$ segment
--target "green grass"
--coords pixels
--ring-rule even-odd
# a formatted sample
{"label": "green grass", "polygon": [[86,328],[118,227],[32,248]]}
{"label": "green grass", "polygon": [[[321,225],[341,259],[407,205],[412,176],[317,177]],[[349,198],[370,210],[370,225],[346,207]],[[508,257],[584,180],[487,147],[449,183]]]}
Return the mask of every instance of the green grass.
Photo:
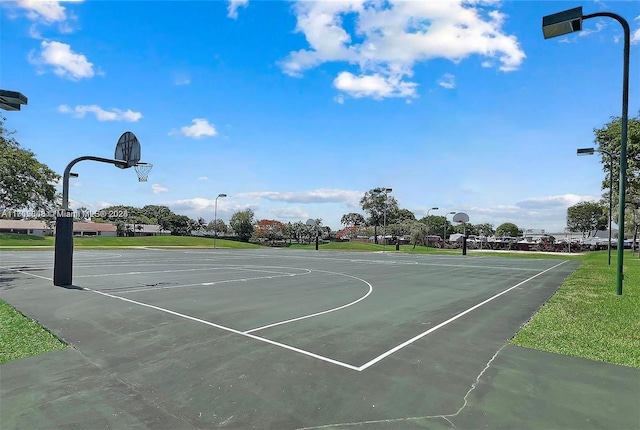
{"label": "green grass", "polygon": [[582,265],[569,277],[556,293],[516,335],[511,341],[512,344],[563,354],[640,368],[640,260],[629,252],[625,252],[624,267],[625,265],[623,296],[616,295],[616,259],[612,258],[612,266],[607,265],[607,252],[594,252],[584,256]]}
{"label": "green grass", "polygon": [[[431,247],[419,246],[413,247],[413,245],[401,245],[398,252],[394,243],[383,248],[384,245],[366,242],[329,242],[319,244],[319,250],[382,252],[384,250],[389,253],[394,253],[399,252],[413,254],[437,254],[462,255],[462,248],[450,249],[444,249]],[[579,254],[556,253],[554,254],[548,253],[526,252],[522,251],[498,252],[485,251],[474,249],[468,249],[467,254],[469,256],[524,258],[549,259],[555,259],[566,260],[567,258],[574,259],[579,259],[583,256]],[[291,249],[315,250],[315,243],[306,245],[298,244],[293,244],[288,247]]]}
{"label": "green grass", "polygon": [[[213,247],[213,238],[182,236],[157,236],[135,237],[109,237],[97,236],[95,237],[74,237],[74,247],[90,247],[94,246],[103,247],[152,246],[177,246],[200,247]],[[15,234],[0,234],[0,246],[11,247],[38,246],[54,246],[54,237],[43,237]],[[245,248],[261,248],[257,245],[248,243],[221,239],[216,240],[216,246],[220,248],[247,249]]]}
{"label": "green grass", "polygon": [[23,234],[16,234],[0,233],[0,246],[53,246],[53,238],[51,237],[36,236]]}
{"label": "green grass", "polygon": [[55,350],[65,349],[66,345],[35,321],[23,315],[10,305],[0,299],[0,363],[31,356]]}

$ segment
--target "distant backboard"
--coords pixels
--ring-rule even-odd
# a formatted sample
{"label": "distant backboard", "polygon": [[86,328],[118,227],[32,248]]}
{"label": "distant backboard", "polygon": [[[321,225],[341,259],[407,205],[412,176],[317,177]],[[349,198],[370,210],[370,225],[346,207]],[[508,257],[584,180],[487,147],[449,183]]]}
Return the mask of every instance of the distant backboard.
{"label": "distant backboard", "polygon": [[465,223],[469,222],[469,217],[466,213],[460,212],[458,213],[456,213],[453,218],[453,222],[461,223]]}
{"label": "distant backboard", "polygon": [[117,167],[122,168],[129,168],[137,164],[141,157],[141,147],[139,142],[134,133],[128,131],[122,134],[117,143],[115,150],[114,159],[124,161],[123,165],[116,164]]}
{"label": "distant backboard", "polygon": [[306,221],[306,225],[310,227],[312,227],[316,226],[316,224],[315,220],[311,219],[309,219]]}

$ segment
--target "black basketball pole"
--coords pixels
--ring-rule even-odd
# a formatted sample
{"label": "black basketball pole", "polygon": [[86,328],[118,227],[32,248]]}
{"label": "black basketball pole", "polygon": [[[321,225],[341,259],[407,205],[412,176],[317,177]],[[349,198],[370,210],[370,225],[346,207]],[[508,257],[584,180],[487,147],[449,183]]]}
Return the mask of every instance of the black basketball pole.
{"label": "black basketball pole", "polygon": [[56,286],[69,287],[73,285],[72,277],[73,273],[73,212],[69,211],[69,180],[72,167],[77,163],[84,160],[89,160],[113,164],[119,166],[127,164],[121,160],[115,160],[91,156],[84,156],[75,159],[69,163],[64,172],[63,179],[63,199],[62,203],[63,209],[56,214],[55,244],[54,257],[54,265],[53,284]]}

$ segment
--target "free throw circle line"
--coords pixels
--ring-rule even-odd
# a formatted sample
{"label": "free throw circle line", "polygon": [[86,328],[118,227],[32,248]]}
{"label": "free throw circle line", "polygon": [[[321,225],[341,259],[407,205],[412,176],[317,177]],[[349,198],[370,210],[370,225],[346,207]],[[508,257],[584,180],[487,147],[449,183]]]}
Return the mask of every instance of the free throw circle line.
{"label": "free throw circle line", "polygon": [[259,327],[242,332],[246,334],[281,325],[314,317],[317,316],[326,314],[352,306],[365,299],[372,293],[373,289],[372,285],[367,281],[358,277],[341,273],[321,270],[309,269],[305,269],[314,272],[320,272],[353,278],[366,284],[369,288],[366,294],[356,300],[341,306],[323,311],[294,318]]}

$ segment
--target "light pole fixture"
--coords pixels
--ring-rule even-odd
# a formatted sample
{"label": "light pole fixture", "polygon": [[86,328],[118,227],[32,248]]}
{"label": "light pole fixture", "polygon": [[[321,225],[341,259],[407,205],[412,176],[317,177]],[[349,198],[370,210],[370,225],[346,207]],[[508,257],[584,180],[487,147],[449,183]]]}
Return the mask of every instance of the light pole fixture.
{"label": "light pole fixture", "polygon": [[612,229],[612,208],[613,204],[612,200],[613,178],[613,154],[608,151],[600,149],[596,150],[595,148],[581,148],[577,150],[577,155],[580,156],[588,155],[592,155],[596,152],[604,153],[609,156],[610,166],[610,170],[609,174],[610,178],[609,193],[609,202],[608,227],[609,231],[608,246],[608,265],[611,265],[611,251]]}
{"label": "light pole fixture", "polygon": [[227,197],[227,194],[221,193],[216,197],[214,207],[214,249],[216,249],[217,231],[217,204],[218,198],[222,198]]}
{"label": "light pole fixture", "polygon": [[444,245],[444,241],[446,241],[447,222],[447,215],[454,215],[457,213],[454,211],[452,211],[444,215],[445,222],[444,223],[443,241],[443,245]]}
{"label": "light pole fixture", "polygon": [[622,295],[623,283],[624,234],[627,157],[628,112],[629,78],[630,38],[630,29],[627,21],[619,15],[608,12],[599,12],[587,15],[582,15],[582,6],[543,17],[542,24],[543,34],[545,39],[559,36],[582,30],[582,21],[596,17],[607,17],[615,19],[621,24],[624,34],[623,63],[622,104],[621,127],[620,170],[619,175],[619,209],[617,259],[617,295]]}
{"label": "light pole fixture", "polygon": [[430,232],[428,216],[429,218],[429,212],[432,210],[439,210],[439,208],[437,207],[433,207],[427,210],[427,231],[427,249],[429,246],[429,234]]}
{"label": "light pole fixture", "polygon": [[388,193],[392,192],[392,188],[382,187],[378,188],[374,188],[374,192],[379,193],[384,193],[385,195],[385,204],[383,210],[383,253],[386,252],[386,214],[388,202]]}
{"label": "light pole fixture", "polygon": [[19,92],[0,89],[0,109],[11,111],[18,111],[21,109],[21,105],[28,105],[28,100],[26,96]]}

